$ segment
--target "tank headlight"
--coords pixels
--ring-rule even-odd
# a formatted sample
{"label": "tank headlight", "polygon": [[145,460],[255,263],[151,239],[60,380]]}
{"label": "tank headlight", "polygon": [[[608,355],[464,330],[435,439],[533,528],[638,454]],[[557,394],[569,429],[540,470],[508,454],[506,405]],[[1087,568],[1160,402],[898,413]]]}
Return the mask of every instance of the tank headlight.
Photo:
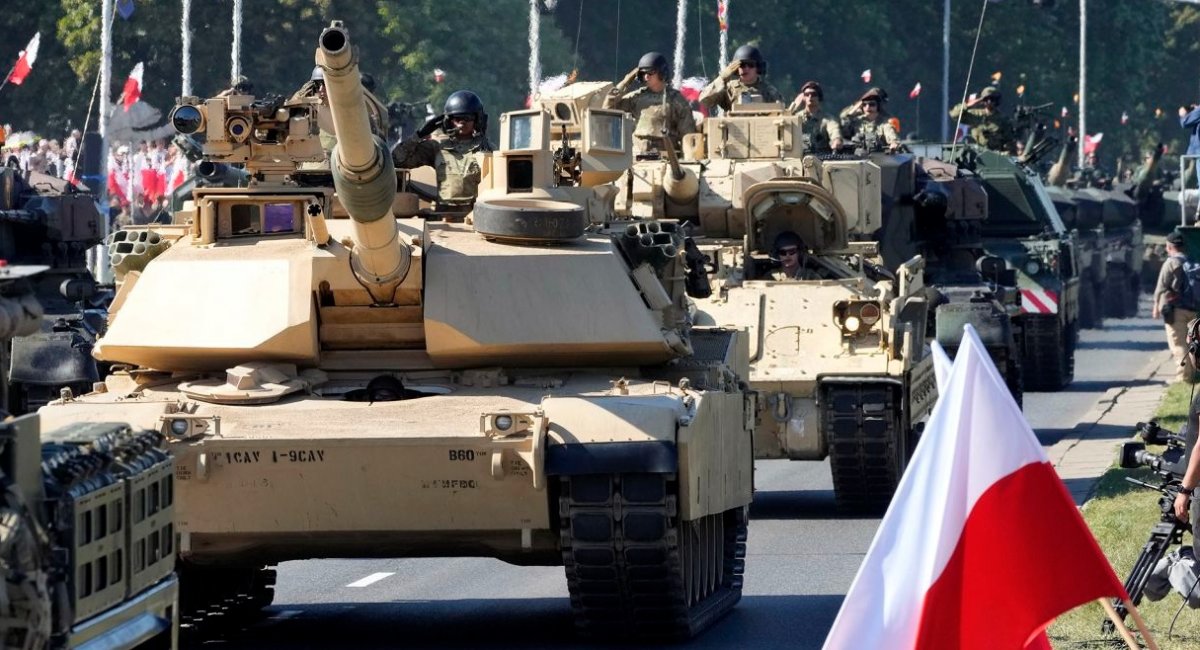
{"label": "tank headlight", "polygon": [[191,428],[190,422],[185,419],[180,419],[172,419],[170,423],[170,430],[172,434],[178,437],[182,437],[188,434]]}
{"label": "tank headlight", "polygon": [[503,432],[511,429],[513,424],[513,419],[511,415],[499,415],[494,418],[494,425],[496,429]]}
{"label": "tank headlight", "polygon": [[864,324],[868,326],[874,325],[880,318],[880,310],[877,305],[870,303],[866,303],[860,308],[859,316]]}
{"label": "tank headlight", "polygon": [[1042,266],[1040,262],[1036,260],[1029,260],[1025,263],[1024,268],[1025,272],[1029,275],[1034,275],[1038,274],[1042,270]]}
{"label": "tank headlight", "polygon": [[191,105],[182,105],[175,108],[172,112],[170,119],[172,125],[176,131],[182,134],[189,135],[194,134],[202,130],[205,124],[204,115],[198,107]]}
{"label": "tank headlight", "polygon": [[856,316],[848,316],[844,321],[844,327],[847,332],[854,333],[858,332],[862,325],[862,320]]}

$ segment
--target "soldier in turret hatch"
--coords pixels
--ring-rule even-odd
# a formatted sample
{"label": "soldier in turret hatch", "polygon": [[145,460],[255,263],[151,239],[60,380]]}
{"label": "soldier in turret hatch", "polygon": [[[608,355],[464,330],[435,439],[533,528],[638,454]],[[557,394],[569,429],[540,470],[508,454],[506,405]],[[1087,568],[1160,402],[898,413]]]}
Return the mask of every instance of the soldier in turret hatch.
{"label": "soldier in turret hatch", "polygon": [[1014,128],[1009,118],[1000,113],[999,109],[1002,99],[1002,94],[996,87],[988,86],[983,89],[976,98],[964,104],[957,104],[950,112],[951,118],[971,127],[970,134],[976,143],[988,149],[1009,154],[1016,152],[1016,137]]}
{"label": "soldier in turret hatch", "polygon": [[771,278],[776,281],[791,280],[814,280],[821,279],[819,274],[815,270],[808,267],[805,262],[808,251],[801,237],[791,230],[782,232],[776,236],[773,247],[773,252],[780,263],[780,267],[771,273]]}
{"label": "soldier in turret hatch", "polygon": [[449,96],[444,105],[443,113],[429,118],[422,127],[392,150],[393,160],[397,168],[408,169],[431,165],[436,171],[438,190],[437,210],[464,211],[474,204],[482,178],[485,158],[494,148],[486,137],[487,119],[483,102],[475,93],[468,90],[459,90]]}
{"label": "soldier in turret hatch", "polygon": [[[680,150],[682,137],[697,131],[694,117],[687,99],[677,90],[669,86],[668,62],[665,56],[657,52],[648,52],[641,57],[636,68],[630,71],[610,92],[604,101],[604,108],[622,110],[632,115],[636,121],[634,145],[634,153],[640,155],[656,153],[664,130],[676,150]],[[626,93],[628,88],[637,79],[643,83],[642,88]]]}
{"label": "soldier in turret hatch", "polygon": [[822,154],[840,150],[843,144],[840,122],[822,111],[823,89],[817,81],[808,81],[801,88],[800,92],[789,108],[791,112],[801,118],[802,129],[806,142],[805,152]]}
{"label": "soldier in turret hatch", "polygon": [[712,109],[718,106],[727,112],[735,104],[755,102],[783,102],[783,97],[775,87],[766,81],[767,63],[758,47],[744,44],[735,51],[731,61],[718,77],[708,84],[701,93],[699,99],[700,103]]}
{"label": "soldier in turret hatch", "polygon": [[887,94],[881,88],[871,88],[855,104],[843,111],[843,125],[858,148],[870,152],[885,151],[891,153],[897,152],[901,144],[896,128],[892,125],[884,108]]}

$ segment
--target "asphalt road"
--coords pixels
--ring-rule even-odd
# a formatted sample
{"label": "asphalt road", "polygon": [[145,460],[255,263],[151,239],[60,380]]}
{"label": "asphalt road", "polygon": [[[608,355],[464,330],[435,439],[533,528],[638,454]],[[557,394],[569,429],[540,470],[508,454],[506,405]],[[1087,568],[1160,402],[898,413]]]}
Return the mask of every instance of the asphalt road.
{"label": "asphalt road", "polygon": [[[490,559],[317,560],[281,564],[276,599],[266,619],[224,638],[209,640],[204,647],[237,648],[528,648],[601,647],[577,639],[572,626],[565,582],[561,567],[515,567]],[[703,635],[681,647],[694,648],[819,649],[880,520],[842,517],[836,514],[827,463],[763,461],[756,466],[758,491],[752,509],[744,597],[732,613]],[[1146,364],[1148,352],[1166,348],[1162,326],[1147,318],[1107,322],[1106,330],[1083,332],[1077,356],[1076,381],[1063,392],[1026,394],[1025,413],[1046,446],[1054,443],[1081,421],[1109,388],[1123,384]]]}

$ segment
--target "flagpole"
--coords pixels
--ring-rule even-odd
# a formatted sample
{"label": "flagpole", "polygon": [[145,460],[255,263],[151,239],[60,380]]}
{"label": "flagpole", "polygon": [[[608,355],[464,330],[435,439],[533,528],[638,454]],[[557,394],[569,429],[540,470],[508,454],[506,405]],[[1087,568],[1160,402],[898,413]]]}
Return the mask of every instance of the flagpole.
{"label": "flagpole", "polygon": [[[1109,598],[1099,598],[1100,606],[1104,607],[1104,613],[1109,615],[1109,619],[1121,634],[1122,638],[1130,650],[1142,650],[1137,639],[1133,638],[1133,634],[1126,625]],[[1145,621],[1141,621],[1141,613],[1133,613],[1138,612],[1138,608],[1134,607],[1132,602],[1122,601],[1129,610],[1129,614],[1133,614],[1134,621],[1138,622],[1138,629],[1141,633],[1141,638],[1146,640],[1146,644],[1150,650],[1158,650],[1158,644],[1154,643],[1154,639],[1145,626]]]}
{"label": "flagpole", "polygon": [[182,64],[181,92],[182,96],[191,96],[191,40],[190,18],[191,0],[182,0],[181,34]]}
{"label": "flagpole", "polygon": [[0,91],[8,84],[9,79],[16,68],[15,62],[8,73],[5,76],[4,80],[0,84]]}
{"label": "flagpole", "polygon": [[107,180],[108,176],[108,126],[111,107],[110,99],[111,83],[113,2],[116,0],[102,0],[101,32],[100,99],[98,122],[98,129],[101,141],[99,156],[100,167],[99,200],[102,216],[100,230],[102,243],[93,249],[94,253],[92,273],[98,283],[107,284],[110,274],[108,259],[107,239],[110,231],[110,212],[108,202]]}
{"label": "flagpole", "polygon": [[1133,618],[1149,649],[1150,650],[1159,650],[1151,632],[1150,634],[1149,628],[1137,607],[1127,598],[1124,601],[1126,608],[1130,613]]}
{"label": "flagpole", "polygon": [[233,41],[231,53],[231,77],[230,82],[231,86],[235,84],[240,76],[240,70],[242,19],[242,0],[234,0],[233,9]]}

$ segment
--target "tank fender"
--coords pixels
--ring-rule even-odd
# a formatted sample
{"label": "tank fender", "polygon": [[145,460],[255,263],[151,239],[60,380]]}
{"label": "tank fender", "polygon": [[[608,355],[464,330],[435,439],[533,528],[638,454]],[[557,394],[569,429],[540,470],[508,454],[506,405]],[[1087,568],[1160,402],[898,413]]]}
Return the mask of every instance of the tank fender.
{"label": "tank fender", "polygon": [[679,470],[676,436],[679,423],[690,416],[680,393],[559,398],[548,398],[543,401],[543,409],[550,423],[546,451],[546,475],[568,476],[584,474],[642,472],[647,473],[673,473]]}
{"label": "tank fender", "polygon": [[36,334],[13,339],[12,344],[10,380],[29,384],[58,386],[81,383],[91,383],[100,380],[95,360],[91,357],[92,342],[76,332],[53,332]]}

